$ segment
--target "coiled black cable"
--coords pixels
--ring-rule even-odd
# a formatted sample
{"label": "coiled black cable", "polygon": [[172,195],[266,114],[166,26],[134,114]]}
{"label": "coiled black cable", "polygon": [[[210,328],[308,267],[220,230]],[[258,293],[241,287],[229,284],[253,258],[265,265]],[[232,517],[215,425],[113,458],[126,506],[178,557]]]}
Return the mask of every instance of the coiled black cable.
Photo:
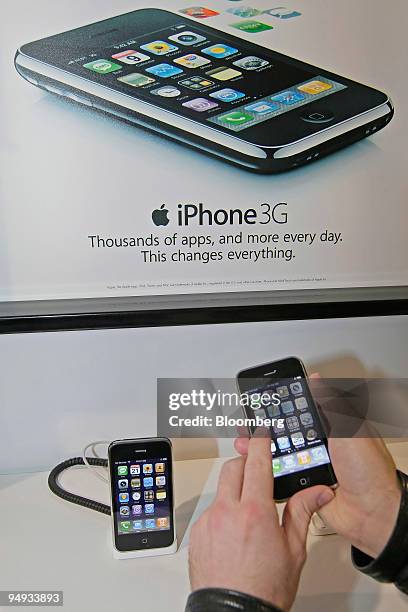
{"label": "coiled black cable", "polygon": [[[58,483],[58,477],[62,472],[71,467],[78,465],[85,465],[84,461],[82,457],[75,457],[67,460],[54,467],[50,473],[48,479],[48,486],[53,493],[59,497],[71,503],[83,506],[90,509],[107,515],[111,515],[111,508],[107,505],[64,490]],[[105,459],[92,457],[87,459],[90,465],[102,467],[107,467],[109,462]]]}

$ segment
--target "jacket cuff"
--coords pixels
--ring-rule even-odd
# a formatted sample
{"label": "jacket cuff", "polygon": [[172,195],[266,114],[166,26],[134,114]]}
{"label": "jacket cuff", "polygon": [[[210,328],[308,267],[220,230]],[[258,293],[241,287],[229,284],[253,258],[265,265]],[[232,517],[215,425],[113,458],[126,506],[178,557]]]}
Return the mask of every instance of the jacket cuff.
{"label": "jacket cuff", "polygon": [[282,612],[279,608],[262,600],[240,592],[216,588],[208,588],[199,590],[191,593],[187,601],[186,612],[242,612]]}
{"label": "jacket cuff", "polygon": [[396,583],[397,587],[404,592],[408,592],[408,476],[397,470],[397,474],[401,485],[402,492],[400,508],[395,527],[393,532],[385,548],[378,557],[374,559],[356,548],[352,547],[352,560],[355,567],[363,573],[381,582]]}

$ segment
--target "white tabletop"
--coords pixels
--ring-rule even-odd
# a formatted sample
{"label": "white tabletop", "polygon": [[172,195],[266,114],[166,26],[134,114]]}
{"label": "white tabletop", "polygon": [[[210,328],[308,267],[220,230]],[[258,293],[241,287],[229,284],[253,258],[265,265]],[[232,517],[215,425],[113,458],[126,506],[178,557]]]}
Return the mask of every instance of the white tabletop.
{"label": "white tabletop", "polygon": [[[65,502],[53,496],[47,487],[47,473],[26,474],[0,477],[0,574],[1,589],[64,590],[64,609],[68,611],[96,610],[100,612],[127,609],[142,610],[146,612],[182,612],[189,590],[187,562],[188,529],[196,517],[201,514],[213,497],[222,459],[175,462],[175,471],[177,510],[177,528],[180,547],[177,555],[121,561],[114,560],[109,545],[110,518]],[[392,585],[381,585],[354,570],[351,563],[349,546],[337,536],[318,537],[310,535],[308,543],[309,553],[294,611],[304,612],[321,610],[369,612],[391,610],[395,612],[406,610],[407,601]],[[74,468],[63,477],[63,484],[68,489],[102,501],[107,501],[108,488],[86,470]],[[399,467],[408,470],[408,444],[392,444],[393,452]]]}

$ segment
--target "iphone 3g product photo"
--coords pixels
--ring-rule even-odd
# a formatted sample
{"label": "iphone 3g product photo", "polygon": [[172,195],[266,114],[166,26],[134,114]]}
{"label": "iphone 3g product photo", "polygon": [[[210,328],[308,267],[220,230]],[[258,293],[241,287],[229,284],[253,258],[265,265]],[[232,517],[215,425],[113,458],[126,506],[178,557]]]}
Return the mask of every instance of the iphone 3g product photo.
{"label": "iphone 3g product photo", "polygon": [[386,93],[240,38],[194,21],[182,15],[159,9],[141,9],[22,45],[16,53],[15,64],[17,71],[32,84],[86,106],[102,111],[253,171],[271,173],[292,169],[307,164],[375,133],[387,125],[394,114],[393,104]]}
{"label": "iphone 3g product photo", "polygon": [[305,367],[299,359],[293,357],[240,371],[237,378],[239,390],[250,398],[253,393],[265,398],[261,406],[255,410],[248,405],[244,410],[246,417],[250,419],[257,415],[269,420],[281,421],[282,427],[271,427],[271,441],[273,469],[275,482],[274,487],[274,496],[277,501],[285,501],[297,492],[306,488],[317,485],[335,486],[337,482],[330,459],[325,430],[309,386]]}
{"label": "iphone 3g product photo", "polygon": [[164,438],[152,438],[148,439],[122,440],[112,442],[109,447],[108,454],[111,495],[112,525],[114,556],[120,559],[169,554],[175,553],[177,549],[174,504],[172,464],[172,449],[170,441]]}

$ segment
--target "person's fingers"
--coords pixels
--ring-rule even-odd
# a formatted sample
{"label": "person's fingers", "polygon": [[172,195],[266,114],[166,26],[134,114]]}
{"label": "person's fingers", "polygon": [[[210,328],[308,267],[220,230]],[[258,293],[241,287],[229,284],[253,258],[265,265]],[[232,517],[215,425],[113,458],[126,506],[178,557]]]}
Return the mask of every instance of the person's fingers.
{"label": "person's fingers", "polygon": [[273,477],[271,447],[271,442],[270,437],[265,429],[264,433],[258,432],[249,442],[247,459],[245,463],[244,476],[241,500],[246,501],[255,499],[268,500],[273,499]]}
{"label": "person's fingers", "polygon": [[243,438],[239,437],[241,438],[236,438],[234,442],[234,446],[237,453],[245,457],[248,453],[249,443],[249,438]]}
{"label": "person's fingers", "polygon": [[314,397],[315,402],[318,413],[323,423],[324,432],[327,438],[330,436],[331,428],[330,422],[322,407],[321,403],[319,401],[319,397],[321,396],[323,387],[323,381],[321,375],[318,373],[312,373],[309,378],[310,380],[310,386],[312,394]]}
{"label": "person's fingers", "polygon": [[242,488],[245,462],[245,457],[238,457],[224,463],[219,478],[216,497],[217,500],[236,502],[240,502]]}
{"label": "person's fingers", "polygon": [[294,553],[301,553],[305,546],[309,525],[313,514],[333,500],[335,496],[334,492],[328,487],[322,485],[309,488],[294,495],[287,503],[283,514],[282,523],[288,542],[289,546]]}
{"label": "person's fingers", "polygon": [[248,428],[243,426],[237,426],[237,433],[239,438],[244,438],[248,439],[250,438],[250,434]]}

